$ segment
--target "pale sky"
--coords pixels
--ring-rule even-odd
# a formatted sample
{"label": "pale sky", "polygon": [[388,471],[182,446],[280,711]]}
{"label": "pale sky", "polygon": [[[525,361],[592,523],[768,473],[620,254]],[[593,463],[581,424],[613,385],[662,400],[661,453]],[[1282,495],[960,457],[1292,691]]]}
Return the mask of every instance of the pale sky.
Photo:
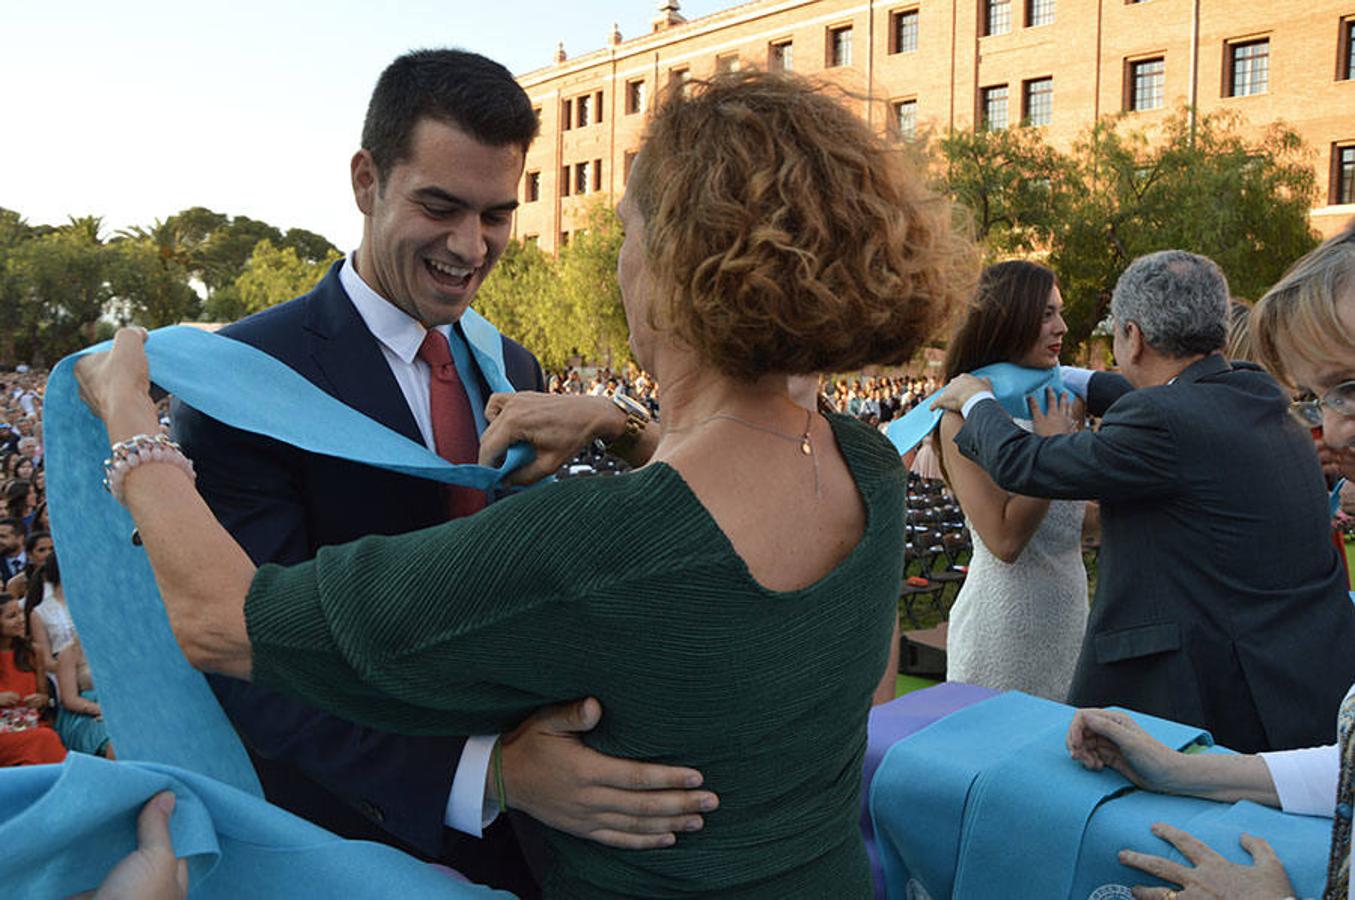
{"label": "pale sky", "polygon": [[[362,229],[348,182],[348,162],[358,145],[365,105],[379,73],[396,55],[417,47],[457,46],[485,54],[519,74],[549,64],[560,39],[571,56],[602,48],[615,21],[627,39],[647,32],[657,0],[178,0],[0,0],[0,207],[16,210],[32,224],[61,224],[70,216],[102,215],[106,232],[163,219],[191,205],[257,218],[281,228],[301,227],[323,234],[345,251],[356,247]],[[738,0],[684,0],[681,11],[690,19],[732,6]]]}

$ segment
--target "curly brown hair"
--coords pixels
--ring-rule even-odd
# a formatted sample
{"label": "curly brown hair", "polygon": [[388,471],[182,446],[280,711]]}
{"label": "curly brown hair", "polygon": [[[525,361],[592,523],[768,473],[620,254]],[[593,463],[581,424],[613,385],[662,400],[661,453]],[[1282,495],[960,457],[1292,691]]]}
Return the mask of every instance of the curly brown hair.
{"label": "curly brown hair", "polygon": [[977,271],[975,247],[958,229],[950,202],[932,190],[904,154],[828,94],[802,77],[746,70],[687,85],[687,92],[671,92],[648,125],[645,144],[632,171],[628,190],[645,220],[645,247],[654,280],[654,325],[666,329],[727,375],[749,379],[772,373],[803,374],[906,362],[971,291]]}

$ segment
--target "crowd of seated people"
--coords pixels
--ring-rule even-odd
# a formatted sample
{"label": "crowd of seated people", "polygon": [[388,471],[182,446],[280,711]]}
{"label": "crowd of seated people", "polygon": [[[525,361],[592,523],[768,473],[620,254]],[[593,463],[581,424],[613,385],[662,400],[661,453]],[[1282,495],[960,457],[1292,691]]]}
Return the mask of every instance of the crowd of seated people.
{"label": "crowd of seated people", "polygon": [[[68,749],[112,758],[113,752],[88,666],[64,598],[47,509],[45,466],[41,437],[45,370],[27,370],[0,378],[0,510],[0,602],[0,617],[15,624],[6,625],[0,643],[5,655],[0,668],[0,747],[12,746],[12,753],[0,749],[0,765],[61,761]],[[25,691],[31,681],[35,689]]]}

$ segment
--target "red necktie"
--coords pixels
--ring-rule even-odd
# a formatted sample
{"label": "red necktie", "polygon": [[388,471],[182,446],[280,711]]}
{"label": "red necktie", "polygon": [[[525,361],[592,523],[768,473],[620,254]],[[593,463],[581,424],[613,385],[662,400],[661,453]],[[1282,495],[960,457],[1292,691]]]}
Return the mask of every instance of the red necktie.
{"label": "red necktie", "polygon": [[[451,355],[447,338],[439,330],[428,330],[417,354],[430,368],[430,412],[437,454],[450,462],[459,464],[474,463],[478,460],[479,444],[475,420],[467,392],[459,377]],[[476,489],[449,485],[447,489],[450,518],[457,518],[475,513],[487,504],[484,492]]]}

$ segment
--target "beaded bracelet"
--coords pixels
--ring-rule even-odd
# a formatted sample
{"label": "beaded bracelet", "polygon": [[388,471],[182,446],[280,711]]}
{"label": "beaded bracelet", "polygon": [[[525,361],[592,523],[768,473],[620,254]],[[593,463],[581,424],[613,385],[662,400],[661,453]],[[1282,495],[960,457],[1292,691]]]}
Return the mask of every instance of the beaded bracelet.
{"label": "beaded bracelet", "polygon": [[104,461],[105,477],[103,483],[106,490],[120,503],[124,503],[123,481],[130,470],[140,465],[152,463],[169,463],[181,469],[195,482],[196,476],[192,463],[183,453],[180,447],[164,433],[154,435],[140,434],[114,444],[111,449],[109,458]]}

